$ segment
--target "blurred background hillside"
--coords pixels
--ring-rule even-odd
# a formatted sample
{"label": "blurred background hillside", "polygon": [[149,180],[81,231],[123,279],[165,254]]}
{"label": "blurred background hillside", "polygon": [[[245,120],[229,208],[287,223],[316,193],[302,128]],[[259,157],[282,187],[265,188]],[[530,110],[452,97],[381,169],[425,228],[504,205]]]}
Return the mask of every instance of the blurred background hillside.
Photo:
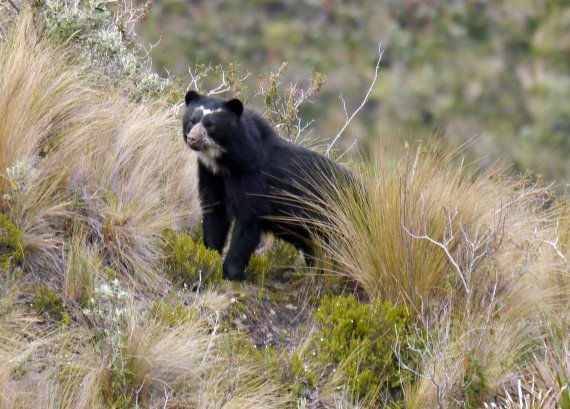
{"label": "blurred background hillside", "polygon": [[378,80],[368,103],[348,129],[344,142],[348,146],[355,137],[364,153],[369,142],[377,138],[420,139],[436,131],[448,144],[455,146],[477,137],[469,149],[473,159],[489,163],[501,159],[519,173],[530,171],[557,182],[562,190],[570,180],[570,162],[566,160],[570,150],[570,0],[389,0],[380,1],[300,0],[201,1],[175,0],[155,0],[147,21],[137,30],[144,45],[157,44],[150,52],[156,72],[189,78],[188,67],[200,64],[229,65],[237,61],[242,77],[249,73],[240,96],[260,110],[264,105],[255,98],[260,75],[278,70],[284,60],[289,63],[282,82],[307,83],[313,73],[321,73],[327,79],[319,94],[312,96],[313,103],[301,106],[301,114],[305,120],[313,119],[312,132],[320,137],[332,138],[345,121],[342,96],[350,113],[360,104],[372,80],[380,42],[385,50]]}

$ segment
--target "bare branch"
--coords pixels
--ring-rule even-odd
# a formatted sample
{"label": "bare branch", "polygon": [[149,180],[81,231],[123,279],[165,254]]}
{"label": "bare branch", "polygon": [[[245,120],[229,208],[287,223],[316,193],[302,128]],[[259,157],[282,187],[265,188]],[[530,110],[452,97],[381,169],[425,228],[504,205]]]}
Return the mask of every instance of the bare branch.
{"label": "bare branch", "polygon": [[542,239],[541,241],[549,245],[554,249],[556,253],[565,263],[568,267],[568,261],[565,255],[563,254],[558,245],[559,239],[558,228],[559,230],[559,221],[556,221],[555,235],[555,239],[553,240],[548,240]]}
{"label": "bare branch", "polygon": [[[346,121],[333,140],[328,146],[325,155],[329,156],[332,149],[337,142],[340,138],[345,130],[355,117],[362,109],[368,101],[377,81],[378,74],[384,51],[380,43],[378,47],[379,56],[375,68],[374,77],[364,98],[359,106]],[[346,106],[344,102],[344,99],[341,94],[341,98],[346,114]]]}
{"label": "bare branch", "polygon": [[20,13],[20,9],[15,3],[13,0],[7,0],[10,5],[15,9],[17,13]]}
{"label": "bare branch", "polygon": [[218,311],[216,311],[214,323],[213,321],[212,325],[213,329],[209,341],[207,348],[202,360],[202,364],[204,364],[209,357],[212,346],[214,341],[217,336],[218,324],[220,316]]}
{"label": "bare branch", "polygon": [[412,233],[402,224],[404,231],[413,238],[427,240],[432,243],[441,248],[445,253],[448,259],[453,266],[457,272],[461,279],[467,294],[470,294],[470,289],[467,283],[463,273],[457,262],[451,254],[448,248],[448,244],[453,240],[453,234],[444,242],[439,242],[433,239],[427,235],[423,235],[419,236]]}
{"label": "bare branch", "polygon": [[189,89],[194,89],[198,91],[200,91],[199,86],[199,81],[203,78],[207,76],[212,69],[212,65],[209,65],[205,67],[200,67],[198,72],[193,72],[192,68],[190,67],[188,68],[188,72],[191,78],[190,84],[189,85]]}

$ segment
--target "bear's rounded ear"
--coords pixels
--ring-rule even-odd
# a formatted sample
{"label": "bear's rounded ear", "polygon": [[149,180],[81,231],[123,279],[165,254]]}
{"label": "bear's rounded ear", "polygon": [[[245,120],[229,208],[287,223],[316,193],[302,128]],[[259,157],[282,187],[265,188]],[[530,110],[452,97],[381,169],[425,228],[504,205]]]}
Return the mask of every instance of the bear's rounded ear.
{"label": "bear's rounded ear", "polygon": [[238,99],[232,99],[226,102],[225,101],[224,107],[234,113],[239,117],[243,112],[244,108],[242,102]]}
{"label": "bear's rounded ear", "polygon": [[186,105],[189,105],[191,101],[192,101],[200,97],[200,95],[197,91],[191,90],[186,93],[185,100]]}

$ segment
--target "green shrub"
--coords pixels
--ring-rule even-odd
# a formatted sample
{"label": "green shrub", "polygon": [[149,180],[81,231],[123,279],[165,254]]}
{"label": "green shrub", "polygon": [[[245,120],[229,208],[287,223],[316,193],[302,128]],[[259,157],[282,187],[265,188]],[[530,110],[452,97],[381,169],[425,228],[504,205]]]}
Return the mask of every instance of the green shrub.
{"label": "green shrub", "polygon": [[[48,316],[57,320],[62,320],[64,317],[64,308],[63,303],[61,297],[57,293],[57,292],[44,286],[39,289],[38,294],[34,301],[32,305],[34,310],[38,314],[47,314]],[[69,317],[65,317],[67,321]]]}
{"label": "green shrub", "polygon": [[343,375],[355,399],[373,396],[379,388],[392,389],[401,387],[403,381],[410,381],[409,376],[399,371],[400,365],[398,358],[393,351],[393,346],[398,343],[400,359],[408,366],[413,367],[416,357],[409,345],[420,347],[421,339],[415,335],[413,321],[407,308],[403,305],[394,306],[388,301],[375,300],[370,304],[361,304],[353,295],[348,296],[324,297],[316,314],[316,318],[320,324],[320,328],[316,335],[315,341],[318,359],[324,363],[329,363]]}
{"label": "green shrub", "polygon": [[291,269],[295,264],[298,258],[299,254],[298,250],[292,245],[281,240],[276,240],[273,245],[271,245],[269,249],[260,254],[255,254],[251,257],[247,267],[246,272],[254,276],[257,281],[262,283],[270,274],[278,275],[282,274],[285,270]]}
{"label": "green shrub", "polygon": [[310,392],[316,388],[318,380],[318,376],[316,372],[309,368],[298,354],[294,352],[289,361],[289,374],[292,379],[291,385],[292,393],[296,396],[306,396],[310,394]]}
{"label": "green shrub", "polygon": [[281,240],[277,240],[275,244],[267,251],[266,257],[270,264],[273,271],[280,272],[284,270],[289,269],[293,266],[299,257],[299,253],[297,249],[292,245],[286,242]]}
{"label": "green shrub", "polygon": [[490,391],[490,387],[487,378],[485,377],[484,368],[480,359],[471,352],[464,357],[465,367],[462,390],[466,401],[466,408],[480,408]]}
{"label": "green shrub", "polygon": [[219,283],[222,278],[222,259],[218,252],[206,248],[199,239],[192,235],[184,232],[176,233],[171,230],[164,232],[164,244],[163,248],[166,274],[174,281],[192,287],[200,282],[208,284]]}
{"label": "green shrub", "polygon": [[258,283],[263,283],[268,275],[270,270],[272,266],[271,262],[265,257],[258,254],[253,254],[250,259],[248,265],[246,269],[246,273],[253,275]]}
{"label": "green shrub", "polygon": [[8,220],[4,215],[0,214],[0,271],[7,272],[24,261],[24,250],[23,239],[21,231]]}

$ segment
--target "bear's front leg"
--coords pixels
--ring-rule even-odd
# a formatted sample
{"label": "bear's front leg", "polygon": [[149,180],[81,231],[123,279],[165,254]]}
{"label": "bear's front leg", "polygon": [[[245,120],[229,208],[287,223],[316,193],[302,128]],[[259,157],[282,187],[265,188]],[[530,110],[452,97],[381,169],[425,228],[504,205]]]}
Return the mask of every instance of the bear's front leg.
{"label": "bear's front leg", "polygon": [[228,232],[231,222],[229,217],[228,217],[226,208],[223,203],[219,203],[205,210],[202,223],[204,238],[204,245],[208,248],[215,250],[222,254]]}
{"label": "bear's front leg", "polygon": [[236,220],[232,234],[231,243],[223,265],[223,277],[232,280],[242,280],[244,277],[244,271],[252,254],[259,244],[261,237],[261,227],[259,221],[246,221]]}
{"label": "bear's front leg", "polygon": [[198,165],[199,187],[200,200],[204,215],[202,224],[204,239],[204,245],[208,248],[215,250],[222,254],[231,222],[231,219],[228,214],[225,199],[225,192],[223,180],[220,176],[213,173],[203,165],[199,160]]}

